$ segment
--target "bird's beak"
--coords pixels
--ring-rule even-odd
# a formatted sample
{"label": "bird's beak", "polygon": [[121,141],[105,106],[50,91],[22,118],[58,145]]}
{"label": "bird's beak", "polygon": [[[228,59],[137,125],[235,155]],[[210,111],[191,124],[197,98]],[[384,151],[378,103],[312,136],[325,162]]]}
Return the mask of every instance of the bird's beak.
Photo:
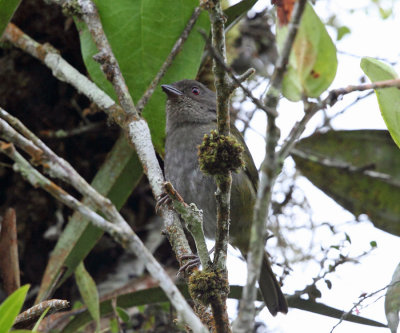
{"label": "bird's beak", "polygon": [[178,89],[171,85],[161,85],[161,86],[163,90],[168,96],[169,97],[177,97],[183,95],[182,91],[181,91]]}

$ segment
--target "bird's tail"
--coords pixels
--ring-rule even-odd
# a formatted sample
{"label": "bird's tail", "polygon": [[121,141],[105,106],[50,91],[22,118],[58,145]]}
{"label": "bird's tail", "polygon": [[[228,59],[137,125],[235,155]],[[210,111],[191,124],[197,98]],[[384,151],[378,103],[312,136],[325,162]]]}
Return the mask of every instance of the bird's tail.
{"label": "bird's tail", "polygon": [[286,313],[288,312],[288,307],[287,302],[282,292],[279,284],[274,273],[271,268],[271,265],[268,258],[268,254],[264,253],[263,261],[262,263],[259,284],[265,303],[271,314],[274,316],[279,312]]}

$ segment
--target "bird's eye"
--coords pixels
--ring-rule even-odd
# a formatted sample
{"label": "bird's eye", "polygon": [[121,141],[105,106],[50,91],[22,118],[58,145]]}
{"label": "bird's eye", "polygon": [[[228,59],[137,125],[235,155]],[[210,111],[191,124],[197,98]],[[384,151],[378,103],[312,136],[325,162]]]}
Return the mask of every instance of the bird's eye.
{"label": "bird's eye", "polygon": [[200,93],[200,91],[198,87],[194,86],[193,88],[192,86],[192,93],[195,95],[199,95]]}

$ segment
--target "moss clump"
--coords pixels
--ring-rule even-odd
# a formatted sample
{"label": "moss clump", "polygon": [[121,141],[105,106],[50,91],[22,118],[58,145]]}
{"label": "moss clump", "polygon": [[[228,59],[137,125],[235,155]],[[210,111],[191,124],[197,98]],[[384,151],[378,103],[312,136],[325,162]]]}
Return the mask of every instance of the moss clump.
{"label": "moss clump", "polygon": [[188,285],[190,294],[193,299],[197,299],[205,305],[209,305],[212,301],[221,297],[226,297],[229,292],[229,284],[226,278],[223,277],[219,272],[213,271],[196,271],[190,276]]}
{"label": "moss clump", "polygon": [[243,146],[239,143],[235,137],[220,135],[214,130],[204,136],[202,144],[198,148],[198,152],[200,168],[205,174],[214,175],[224,175],[227,171],[238,172],[244,167],[244,162],[242,156],[244,150]]}

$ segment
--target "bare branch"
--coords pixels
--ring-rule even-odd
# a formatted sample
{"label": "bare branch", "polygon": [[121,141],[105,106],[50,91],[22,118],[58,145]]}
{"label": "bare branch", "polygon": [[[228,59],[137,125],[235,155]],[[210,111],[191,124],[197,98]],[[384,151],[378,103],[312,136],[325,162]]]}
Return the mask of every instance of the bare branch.
{"label": "bare branch", "polygon": [[357,85],[350,85],[346,87],[342,88],[335,89],[330,91],[328,96],[322,104],[327,105],[331,105],[335,104],[339,97],[356,91],[362,91],[374,89],[378,89],[395,87],[400,88],[400,79],[395,79],[391,80],[387,80],[369,83]]}
{"label": "bare branch", "polygon": [[118,117],[120,117],[123,112],[120,106],[115,103],[113,99],[106,94],[85,76],[80,73],[60,56],[59,51],[54,48],[49,44],[42,44],[38,43],[27,35],[12,23],[9,23],[4,33],[2,38],[10,42],[17,47],[39,60],[45,65],[52,70],[53,75],[61,81],[65,82],[70,84],[96,104],[111,117],[118,122]]}

